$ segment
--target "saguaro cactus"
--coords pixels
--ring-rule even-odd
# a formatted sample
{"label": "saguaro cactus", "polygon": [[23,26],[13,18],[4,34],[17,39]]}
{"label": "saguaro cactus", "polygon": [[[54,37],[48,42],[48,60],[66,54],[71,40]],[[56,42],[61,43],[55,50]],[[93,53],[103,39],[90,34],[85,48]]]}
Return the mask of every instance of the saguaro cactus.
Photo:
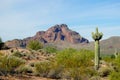
{"label": "saguaro cactus", "polygon": [[96,32],[94,32],[96,33],[92,32],[92,37],[95,41],[95,69],[98,70],[99,68],[100,59],[99,61],[100,58],[100,49],[99,40],[102,38],[103,34],[104,33],[99,33],[98,30],[98,28],[96,28]]}

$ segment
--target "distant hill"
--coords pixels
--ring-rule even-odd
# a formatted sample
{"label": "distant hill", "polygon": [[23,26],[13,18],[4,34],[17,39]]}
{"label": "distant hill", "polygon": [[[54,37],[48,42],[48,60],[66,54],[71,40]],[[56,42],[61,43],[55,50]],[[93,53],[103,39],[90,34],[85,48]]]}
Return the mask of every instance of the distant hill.
{"label": "distant hill", "polygon": [[88,40],[81,36],[78,32],[74,31],[71,30],[71,28],[70,30],[66,24],[59,24],[61,25],[56,25],[51,27],[46,31],[39,31],[36,33],[37,34],[31,37],[24,38],[23,40],[18,39],[10,40],[12,41],[7,41],[6,44],[8,47],[26,47],[26,46],[30,40],[36,40],[45,44],[50,44],[48,43],[56,44],[60,44],[58,43],[63,44],[67,44],[65,43],[73,44],[86,43],[90,42]]}
{"label": "distant hill", "polygon": [[[107,39],[103,40],[100,41],[101,54],[114,54],[115,52],[115,50],[119,52],[120,52],[120,36],[114,36]],[[65,43],[65,44],[61,46],[60,44],[56,44],[60,49],[63,48],[61,49],[66,48],[70,48],[81,49],[85,49],[94,50],[94,42],[90,42],[86,44],[84,43],[79,44],[75,44]]]}
{"label": "distant hill", "polygon": [[[100,41],[100,43],[101,53],[104,54],[112,54],[116,51],[115,50],[119,52],[120,52],[120,36],[114,36],[107,39],[103,40]],[[94,42],[90,42],[90,43],[84,45],[82,48],[91,49],[89,50],[94,50]]]}
{"label": "distant hill", "polygon": [[108,38],[110,39],[102,40],[101,43],[101,52],[108,53],[109,54],[110,53],[114,53],[116,49],[119,53],[120,51],[120,36],[114,36],[112,37]]}

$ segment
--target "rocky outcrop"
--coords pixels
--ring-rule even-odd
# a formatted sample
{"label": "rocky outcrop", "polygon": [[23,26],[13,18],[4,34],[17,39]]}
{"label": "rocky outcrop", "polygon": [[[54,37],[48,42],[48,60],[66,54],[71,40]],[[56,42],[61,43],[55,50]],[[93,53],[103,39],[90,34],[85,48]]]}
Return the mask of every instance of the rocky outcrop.
{"label": "rocky outcrop", "polygon": [[66,43],[64,42],[75,44],[82,43],[86,43],[90,42],[86,39],[80,36],[79,33],[78,33],[74,31],[70,30],[66,24],[60,24],[62,25],[57,25],[53,26],[46,31],[41,31],[37,32],[35,36],[26,38],[22,40],[18,40],[18,39],[6,42],[6,45],[10,47],[25,47],[30,40],[37,40],[43,43],[60,43],[58,42]]}

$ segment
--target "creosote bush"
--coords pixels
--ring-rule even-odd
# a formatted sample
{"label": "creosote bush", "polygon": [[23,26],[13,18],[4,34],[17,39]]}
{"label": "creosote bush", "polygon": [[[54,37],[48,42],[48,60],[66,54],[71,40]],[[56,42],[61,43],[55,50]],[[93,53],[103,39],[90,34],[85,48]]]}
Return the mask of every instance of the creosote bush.
{"label": "creosote bush", "polygon": [[25,61],[20,58],[14,56],[6,55],[2,55],[4,56],[0,56],[0,72],[5,75],[8,74],[15,73],[15,69],[21,65],[25,63]]}
{"label": "creosote bush", "polygon": [[104,67],[106,68],[100,68],[98,71],[98,72],[101,77],[106,77],[111,73],[112,69],[108,67]]}
{"label": "creosote bush", "polygon": [[46,46],[44,50],[48,53],[56,53],[57,51],[58,50],[54,47],[56,46]]}
{"label": "creosote bush", "polygon": [[35,74],[43,77],[47,77],[48,74],[50,70],[50,66],[49,62],[38,62],[36,63],[35,64],[35,72],[36,70]]}
{"label": "creosote bush", "polygon": [[23,54],[18,51],[14,52],[13,51],[12,56],[20,57],[25,56]]}
{"label": "creosote bush", "polygon": [[59,79],[59,78],[64,79],[68,79],[79,80],[83,79],[87,77],[88,78],[94,75],[96,75],[96,73],[93,67],[94,65],[93,61],[92,61],[94,58],[94,53],[92,51],[86,50],[77,50],[70,48],[71,49],[66,49],[62,51],[57,53],[55,57],[56,58],[54,58],[47,62],[48,61],[44,62],[39,62],[35,63],[35,64],[34,68],[35,66],[36,75],[40,75],[39,76],[52,78]]}
{"label": "creosote bush", "polygon": [[26,65],[22,65],[18,68],[17,68],[16,72],[17,70],[17,72],[22,74],[33,73],[33,71],[31,67],[32,66]]}
{"label": "creosote bush", "polygon": [[101,57],[103,58],[101,59],[109,63],[114,61],[115,60],[115,56],[113,55],[102,55]]}
{"label": "creosote bush", "polygon": [[[66,49],[57,54],[55,60],[55,64],[53,64],[57,66],[55,67],[60,66],[62,66],[63,67],[65,71],[69,72],[69,77],[73,78],[75,80],[79,80],[83,78],[83,77],[81,76],[86,74],[86,76],[90,76],[94,75],[95,72],[93,68],[92,69],[93,65],[94,65],[92,61],[94,57],[94,53],[92,51],[86,50],[80,50],[78,51],[74,49],[69,48],[71,49]],[[91,73],[87,72],[90,71],[91,71]],[[90,66],[91,68],[89,68]],[[93,69],[93,73],[92,71]]]}
{"label": "creosote bush", "polygon": [[111,80],[120,80],[120,55],[118,55],[117,58],[114,59],[112,63],[113,65],[112,66],[114,70],[110,73],[109,78]]}
{"label": "creosote bush", "polygon": [[42,48],[43,48],[43,44],[36,40],[32,40],[28,42],[30,43],[27,44],[27,48],[31,50],[38,50]]}
{"label": "creosote bush", "polygon": [[109,79],[110,80],[120,80],[120,72],[116,72],[114,71],[110,74]]}
{"label": "creosote bush", "polygon": [[68,68],[77,67],[84,66],[85,67],[89,66],[93,66],[93,64],[92,60],[94,56],[93,52],[88,50],[82,50],[78,51],[74,49],[66,49],[62,51],[56,55],[55,61],[57,61],[58,65],[61,65],[67,68],[68,66]]}

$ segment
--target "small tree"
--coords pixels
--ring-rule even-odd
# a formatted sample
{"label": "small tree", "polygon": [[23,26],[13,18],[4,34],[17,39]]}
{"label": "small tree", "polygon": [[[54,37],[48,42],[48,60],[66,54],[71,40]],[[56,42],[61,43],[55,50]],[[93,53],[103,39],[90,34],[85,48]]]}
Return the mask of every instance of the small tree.
{"label": "small tree", "polygon": [[27,45],[28,50],[29,49],[36,50],[43,48],[43,44],[38,41],[34,40],[33,40],[29,41],[29,43]]}
{"label": "small tree", "polygon": [[103,34],[104,33],[99,33],[98,30],[98,28],[96,28],[96,32],[94,32],[96,33],[92,32],[92,37],[95,41],[95,69],[98,70],[99,68],[99,64],[100,60],[99,62],[100,56],[100,49],[99,40],[102,38]]}
{"label": "small tree", "polygon": [[3,44],[1,37],[0,40],[0,51],[4,45],[4,42]]}

